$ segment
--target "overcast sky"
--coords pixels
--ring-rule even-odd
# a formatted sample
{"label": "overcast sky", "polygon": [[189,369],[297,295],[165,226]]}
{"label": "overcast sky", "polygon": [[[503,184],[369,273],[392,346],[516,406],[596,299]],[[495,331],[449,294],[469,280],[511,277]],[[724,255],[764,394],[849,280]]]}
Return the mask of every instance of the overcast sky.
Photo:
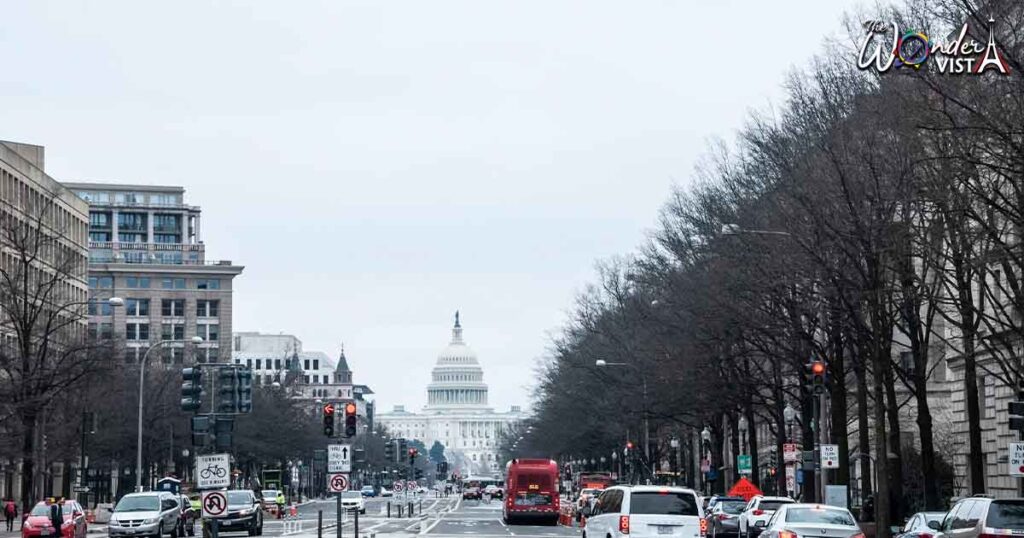
{"label": "overcast sky", "polygon": [[461,309],[466,341],[479,353],[495,408],[529,404],[533,366],[566,316],[574,295],[594,276],[594,261],[630,252],[645,239],[674,183],[685,184],[710,137],[729,137],[749,110],[779,102],[786,71],[801,67],[839,27],[850,0],[502,1],[334,1],[5,2],[0,40],[0,138],[47,146],[47,171],[58,180],[88,180],[185,186],[187,202],[202,206],[208,259],[230,259],[247,268],[235,282],[234,329],[293,333],[310,349],[336,356],[342,341],[357,381],[372,386],[383,409],[422,406],[431,366],[449,339],[455,309]]}

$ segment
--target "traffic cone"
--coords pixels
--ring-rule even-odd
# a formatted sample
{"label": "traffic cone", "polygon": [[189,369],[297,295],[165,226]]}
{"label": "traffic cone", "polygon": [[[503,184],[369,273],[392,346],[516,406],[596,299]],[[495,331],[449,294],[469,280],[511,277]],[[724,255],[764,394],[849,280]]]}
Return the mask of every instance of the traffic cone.
{"label": "traffic cone", "polygon": [[294,517],[297,516],[297,506],[293,503],[290,508],[290,516]]}

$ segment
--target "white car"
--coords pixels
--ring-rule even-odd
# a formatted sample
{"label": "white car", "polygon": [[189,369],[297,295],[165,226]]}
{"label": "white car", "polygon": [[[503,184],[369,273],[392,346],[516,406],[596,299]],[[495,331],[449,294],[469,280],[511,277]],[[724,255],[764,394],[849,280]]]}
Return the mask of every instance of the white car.
{"label": "white car", "polygon": [[344,491],[341,496],[341,505],[343,510],[353,511],[357,511],[361,514],[365,514],[365,501],[360,491]]}
{"label": "white car", "polygon": [[847,509],[816,504],[802,504],[791,503],[780,506],[769,521],[762,535],[766,538],[794,538],[798,536],[820,536],[828,538],[864,538],[864,535],[852,515]]}
{"label": "white car", "polygon": [[676,487],[650,486],[616,486],[604,490],[593,507],[585,507],[583,513],[587,516],[582,538],[644,538],[653,536],[676,538],[702,538],[707,530],[699,497],[693,490]]}
{"label": "white car", "polygon": [[739,517],[739,538],[756,538],[764,529],[767,525],[768,521],[778,508],[786,504],[791,504],[796,501],[787,497],[770,497],[757,495],[751,498],[742,512]]}
{"label": "white car", "polygon": [[393,491],[385,487],[381,487],[380,494],[381,497],[392,497],[393,495]]}

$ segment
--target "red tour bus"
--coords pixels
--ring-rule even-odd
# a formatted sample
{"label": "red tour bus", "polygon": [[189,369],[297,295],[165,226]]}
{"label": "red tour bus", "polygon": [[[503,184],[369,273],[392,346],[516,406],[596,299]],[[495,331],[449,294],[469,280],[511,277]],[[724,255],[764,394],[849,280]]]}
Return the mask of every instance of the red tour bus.
{"label": "red tour bus", "polygon": [[542,520],[551,524],[557,524],[560,507],[558,483],[559,473],[557,464],[554,460],[536,459],[512,459],[506,466],[506,497],[503,503],[503,519],[508,525],[524,520]]}

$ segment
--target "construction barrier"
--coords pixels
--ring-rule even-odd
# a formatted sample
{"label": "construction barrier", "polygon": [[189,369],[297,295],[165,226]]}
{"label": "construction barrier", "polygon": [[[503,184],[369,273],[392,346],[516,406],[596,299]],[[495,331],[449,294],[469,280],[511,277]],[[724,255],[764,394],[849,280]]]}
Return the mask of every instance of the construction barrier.
{"label": "construction barrier", "polygon": [[560,509],[558,523],[560,525],[571,527],[574,526],[574,518],[572,508],[564,506]]}

